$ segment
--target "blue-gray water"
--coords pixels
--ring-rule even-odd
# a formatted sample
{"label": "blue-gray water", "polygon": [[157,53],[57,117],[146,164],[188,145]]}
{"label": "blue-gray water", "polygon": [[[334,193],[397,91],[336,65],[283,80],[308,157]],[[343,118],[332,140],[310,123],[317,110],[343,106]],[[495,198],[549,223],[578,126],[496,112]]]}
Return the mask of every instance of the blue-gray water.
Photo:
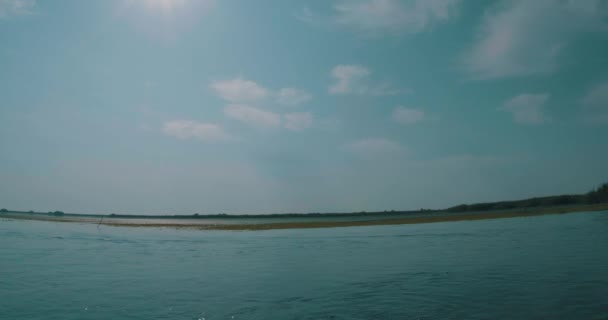
{"label": "blue-gray water", "polygon": [[165,229],[97,227],[87,224],[8,220],[0,220],[0,319],[332,319],[608,319],[608,212],[461,222],[409,225],[251,232],[195,231]]}

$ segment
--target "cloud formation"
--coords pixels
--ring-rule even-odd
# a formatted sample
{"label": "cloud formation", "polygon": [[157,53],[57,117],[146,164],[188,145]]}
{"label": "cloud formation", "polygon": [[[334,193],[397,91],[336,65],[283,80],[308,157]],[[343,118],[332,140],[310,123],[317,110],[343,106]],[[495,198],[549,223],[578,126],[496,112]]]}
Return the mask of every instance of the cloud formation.
{"label": "cloud formation", "polygon": [[606,3],[600,0],[579,0],[573,1],[551,0],[517,0],[513,1],[503,1],[486,12],[474,43],[463,58],[463,65],[472,79],[488,79],[552,73],[558,66],[558,58],[567,46],[581,33],[587,31],[608,31],[605,19],[608,9]]}
{"label": "cloud formation", "polygon": [[233,138],[225,132],[223,128],[219,125],[211,123],[202,123],[190,120],[173,120],[165,123],[162,130],[165,134],[180,139],[197,139],[206,142],[214,142],[232,140]]}
{"label": "cloud formation", "polygon": [[269,98],[273,98],[279,104],[289,106],[293,106],[302,104],[312,99],[312,95],[301,89],[290,87],[281,88],[276,92],[265,87],[252,80],[245,79],[242,77],[238,77],[231,79],[211,82],[210,88],[223,99],[232,103],[251,103],[260,101]]}
{"label": "cloud formation", "polygon": [[293,106],[301,104],[309,101],[312,97],[310,94],[303,90],[295,88],[282,88],[277,92],[276,97],[278,103],[284,105],[289,106]]}
{"label": "cloud formation", "polygon": [[36,4],[36,0],[0,0],[0,18],[4,18],[10,16],[20,15],[33,13],[32,11]]}
{"label": "cloud formation", "polygon": [[456,7],[459,1],[457,0],[359,0],[357,1],[340,1],[334,6],[335,14],[333,19],[336,24],[368,33],[417,33],[428,29],[434,25],[448,20],[455,15]]}
{"label": "cloud formation", "polygon": [[246,124],[253,127],[269,129],[282,127],[292,131],[302,131],[312,126],[313,120],[313,115],[309,112],[304,112],[288,113],[283,115],[278,113],[273,112],[246,105],[229,105],[224,108],[224,114],[228,117]]}
{"label": "cloud formation", "polygon": [[358,85],[361,80],[369,76],[371,72],[366,68],[362,66],[356,65],[337,65],[332,69],[331,74],[335,81],[336,82],[329,87],[329,92],[333,94],[344,94],[353,92]]}
{"label": "cloud formation", "polygon": [[309,112],[299,112],[297,113],[291,113],[283,115],[284,123],[284,127],[289,130],[296,131],[301,131],[308,128],[312,126],[313,118],[312,114]]}
{"label": "cloud formation", "polygon": [[311,112],[303,112],[282,114],[250,105],[266,98],[271,98],[281,105],[290,106],[295,106],[309,101],[312,97],[308,92],[297,88],[290,87],[286,87],[274,92],[260,85],[253,81],[238,77],[230,80],[216,81],[209,86],[223,99],[230,103],[224,107],[224,115],[227,117],[257,128],[275,128],[282,127],[289,130],[296,131],[301,131],[312,126],[313,118]]}
{"label": "cloud formation", "polygon": [[425,112],[419,109],[400,107],[395,108],[392,114],[392,119],[396,122],[403,125],[407,125],[414,124],[420,122],[425,119]]}
{"label": "cloud formation", "polygon": [[269,95],[269,90],[250,80],[244,79],[241,76],[230,80],[214,81],[209,87],[216,92],[223,99],[233,103],[241,103],[258,101],[265,98]]}
{"label": "cloud formation", "polygon": [[505,102],[503,106],[500,109],[511,113],[515,122],[520,124],[529,125],[537,125],[545,122],[549,119],[544,114],[542,109],[549,97],[549,94],[545,93],[539,94],[533,94],[525,93],[514,97]]}
{"label": "cloud formation", "polygon": [[372,72],[366,67],[359,65],[337,65],[331,70],[330,75],[334,81],[328,88],[329,93],[338,95],[341,94],[353,94],[379,96],[394,95],[407,91],[397,89],[386,83],[375,85],[370,85],[368,79]]}
{"label": "cloud formation", "polygon": [[281,125],[281,117],[279,114],[247,105],[237,104],[232,104],[224,107],[224,114],[228,117],[252,126],[260,128],[274,128]]}

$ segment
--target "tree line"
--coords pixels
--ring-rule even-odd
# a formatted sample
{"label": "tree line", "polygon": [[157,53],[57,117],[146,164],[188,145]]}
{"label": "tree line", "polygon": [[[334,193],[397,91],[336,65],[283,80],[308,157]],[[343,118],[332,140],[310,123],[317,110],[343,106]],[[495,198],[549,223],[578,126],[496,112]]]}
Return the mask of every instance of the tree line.
{"label": "tree line", "polygon": [[528,199],[511,201],[505,201],[484,203],[470,204],[463,204],[448,208],[447,211],[454,212],[479,211],[504,210],[555,206],[574,205],[593,204],[608,203],[608,183],[604,183],[595,189],[585,194],[575,195],[565,195],[541,197],[537,197]]}

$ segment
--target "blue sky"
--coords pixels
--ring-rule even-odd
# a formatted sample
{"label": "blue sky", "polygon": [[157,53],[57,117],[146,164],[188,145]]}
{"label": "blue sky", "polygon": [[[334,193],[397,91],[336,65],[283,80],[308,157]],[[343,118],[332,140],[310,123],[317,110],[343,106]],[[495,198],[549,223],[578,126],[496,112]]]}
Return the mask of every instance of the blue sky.
{"label": "blue sky", "polygon": [[296,1],[128,0],[82,1],[0,0],[0,206],[12,209],[96,213],[159,214],[317,212],[437,208],[463,203],[512,199],[553,194],[585,192],[608,178],[608,2],[595,0],[479,1],[445,0],[358,0]]}

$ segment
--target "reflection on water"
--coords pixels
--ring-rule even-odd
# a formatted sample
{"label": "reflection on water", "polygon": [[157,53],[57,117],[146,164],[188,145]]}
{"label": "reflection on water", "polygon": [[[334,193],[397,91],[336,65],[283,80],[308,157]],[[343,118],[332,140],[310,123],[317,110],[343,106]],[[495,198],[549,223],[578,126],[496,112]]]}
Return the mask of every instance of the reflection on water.
{"label": "reflection on water", "polygon": [[608,319],[608,249],[608,213],[590,213],[464,222],[326,229],[280,230],[257,232],[190,231],[183,230],[98,227],[88,224],[68,224],[34,221],[0,220],[0,319],[369,319]]}

